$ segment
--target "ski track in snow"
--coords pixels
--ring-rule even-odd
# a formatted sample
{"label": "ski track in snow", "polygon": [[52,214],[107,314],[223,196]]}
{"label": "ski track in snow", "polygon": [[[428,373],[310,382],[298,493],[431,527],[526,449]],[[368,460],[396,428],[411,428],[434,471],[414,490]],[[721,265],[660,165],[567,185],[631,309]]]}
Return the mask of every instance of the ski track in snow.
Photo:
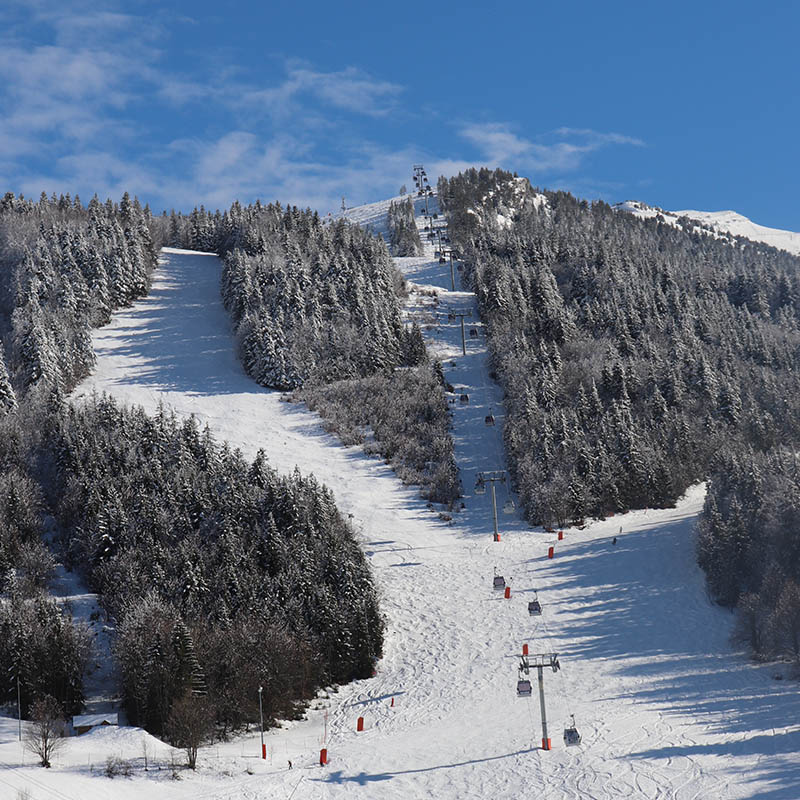
{"label": "ski track in snow", "polygon": [[[545,796],[555,798],[660,798],[671,800],[754,797],[789,800],[800,797],[798,698],[794,682],[772,680],[778,666],[754,666],[728,647],[730,615],[708,603],[694,558],[692,526],[703,502],[703,487],[693,487],[673,510],[632,512],[565,533],[565,540],[530,528],[515,514],[501,516],[502,541],[493,543],[489,494],[474,496],[475,473],[503,467],[501,391],[488,375],[485,341],[472,294],[450,287],[449,266],[439,264],[427,239],[424,257],[395,259],[413,286],[404,315],[420,320],[431,352],[442,360],[447,380],[470,395],[469,405],[453,404],[453,434],[467,507],[448,526],[431,513],[414,488],[403,487],[385,463],[338,444],[315,415],[249,380],[236,359],[228,317],[219,300],[220,262],[214,255],[165,249],[149,296],[115,315],[110,325],[93,333],[98,362],[95,373],[76,390],[73,399],[103,391],[153,412],[162,401],[181,415],[191,414],[250,458],[262,447],[276,469],[312,472],[333,490],[341,510],[352,515],[378,580],[388,624],[385,651],[376,676],[319,696],[305,720],[265,733],[270,760],[260,761],[258,733],[202,749],[198,772],[174,783],[164,771],[142,772],[142,739],[165,765],[170,749],[137,729],[102,729],[72,742],[49,771],[34,768],[16,743],[16,721],[0,718],[0,798],[28,786],[34,798],[262,798],[496,798]],[[528,700],[515,697],[517,655],[525,642],[532,653],[559,652],[562,670],[544,674],[552,751],[542,751],[537,689]],[[98,769],[110,753],[132,759],[136,777],[107,780]],[[349,219],[383,230],[388,201],[347,212]],[[466,327],[477,330],[462,357],[459,323],[448,321],[447,310],[472,308]],[[583,745],[566,749],[560,735],[574,712]],[[495,568],[511,585],[511,600],[490,588]],[[542,617],[528,617],[526,604],[536,590],[544,608]],[[316,762],[326,726],[330,764],[321,769]],[[365,732],[355,733],[358,716],[365,717]],[[500,506],[508,499],[505,487],[497,487]],[[497,426],[483,424],[490,408]]]}

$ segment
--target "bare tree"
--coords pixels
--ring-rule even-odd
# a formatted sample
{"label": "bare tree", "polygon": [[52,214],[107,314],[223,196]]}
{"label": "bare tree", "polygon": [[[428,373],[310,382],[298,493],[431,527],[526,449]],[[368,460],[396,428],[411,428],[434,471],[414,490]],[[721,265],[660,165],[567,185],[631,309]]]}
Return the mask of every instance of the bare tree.
{"label": "bare tree", "polygon": [[186,753],[188,767],[195,770],[198,751],[199,747],[209,739],[213,731],[214,721],[213,708],[205,697],[187,692],[173,704],[167,724],[167,733],[172,745],[183,749]]}
{"label": "bare tree", "polygon": [[63,717],[61,704],[51,695],[46,695],[33,703],[31,710],[31,724],[27,727],[25,735],[25,746],[39,758],[41,766],[49,768],[54,754],[65,746],[67,740],[64,737],[65,722]]}

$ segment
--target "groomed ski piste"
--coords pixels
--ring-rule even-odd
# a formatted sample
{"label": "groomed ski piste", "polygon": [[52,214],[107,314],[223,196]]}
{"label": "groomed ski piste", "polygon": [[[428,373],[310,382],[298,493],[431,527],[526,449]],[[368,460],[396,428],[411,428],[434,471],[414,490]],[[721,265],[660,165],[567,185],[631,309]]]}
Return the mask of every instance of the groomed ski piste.
{"label": "groomed ski piste", "polygon": [[[528,527],[516,513],[500,515],[501,541],[494,542],[490,495],[473,492],[477,472],[503,469],[501,392],[488,376],[486,343],[471,293],[451,289],[449,264],[441,265],[426,237],[423,257],[396,259],[412,287],[405,314],[422,322],[431,353],[442,360],[447,379],[454,386],[453,433],[466,504],[449,524],[425,504],[414,487],[404,487],[383,462],[341,445],[323,429],[317,416],[250,381],[237,361],[229,319],[219,297],[221,263],[211,254],[165,249],[149,297],[116,314],[110,325],[94,333],[97,369],[74,393],[73,402],[99,391],[154,412],[160,403],[199,420],[250,458],[262,447],[277,470],[312,472],[333,490],[340,508],[352,516],[377,577],[388,624],[385,651],[375,677],[320,694],[305,719],[265,733],[269,759],[261,761],[258,732],[201,749],[196,773],[171,769],[183,756],[137,728],[101,729],[71,740],[49,771],[37,767],[16,741],[16,720],[0,719],[0,796],[84,800],[112,798],[504,798],[767,798],[795,800],[800,796],[800,699],[786,666],[753,664],[729,645],[731,614],[709,603],[694,555],[693,525],[703,502],[703,487],[693,487],[674,509],[631,512],[557,535]],[[524,644],[532,655],[557,653],[561,670],[543,674],[552,750],[543,751],[536,674],[532,671],[533,696],[517,697],[517,665]],[[352,221],[384,230],[388,201],[346,212]],[[131,761],[131,777],[106,778],[102,770],[109,755]],[[561,733],[574,713],[582,744],[566,748]],[[467,356],[462,355],[460,321],[447,318],[451,310],[467,311]],[[492,588],[495,573],[504,576],[511,597]],[[538,596],[543,615],[528,616],[527,604]],[[499,506],[513,498],[498,484]],[[327,747],[329,764],[319,766],[319,750]],[[144,772],[143,748],[148,747],[151,768]],[[484,424],[490,410],[497,424]]]}

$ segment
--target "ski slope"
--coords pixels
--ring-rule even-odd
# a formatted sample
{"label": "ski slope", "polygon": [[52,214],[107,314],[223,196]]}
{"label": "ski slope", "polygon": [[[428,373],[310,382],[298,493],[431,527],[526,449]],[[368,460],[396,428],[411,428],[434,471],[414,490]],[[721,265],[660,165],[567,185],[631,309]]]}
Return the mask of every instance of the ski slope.
{"label": "ski slope", "polygon": [[[617,209],[629,212],[641,218],[653,218],[660,215],[667,224],[677,225],[679,217],[686,217],[696,220],[706,227],[718,232],[744,237],[753,241],[760,242],[796,255],[800,255],[800,233],[771,228],[755,223],[748,218],[733,211],[710,212],[689,210],[671,212],[636,201],[627,201],[614,205]],[[698,231],[703,229],[698,226]]]}
{"label": "ski slope", "polygon": [[[427,243],[424,257],[396,260],[413,285],[405,314],[421,321],[431,350],[444,361],[446,378],[471,401],[453,406],[453,434],[465,492],[465,508],[446,525],[380,461],[339,445],[310,412],[251,382],[237,363],[228,318],[219,299],[220,262],[214,255],[165,249],[149,297],[116,314],[110,325],[94,333],[98,368],[76,391],[73,399],[103,391],[152,411],[162,402],[183,415],[192,414],[251,458],[262,447],[275,468],[313,472],[332,489],[343,512],[352,514],[379,583],[388,624],[385,652],[376,676],[319,696],[306,720],[266,733],[269,760],[260,761],[258,733],[202,749],[197,773],[171,780],[171,749],[136,729],[101,730],[72,741],[50,771],[35,768],[16,742],[16,722],[0,719],[0,798],[27,787],[34,799],[176,798],[529,798],[768,798],[794,800],[800,796],[800,701],[794,682],[773,679],[780,667],[752,665],[728,646],[729,613],[709,604],[693,554],[692,526],[703,501],[703,487],[694,487],[673,510],[632,512],[565,533],[565,538],[529,529],[516,515],[501,515],[501,542],[493,542],[489,494],[474,495],[475,473],[503,467],[501,393],[488,376],[485,343],[471,293],[450,287],[449,265],[439,265]],[[516,697],[517,657],[525,643],[532,654],[557,652],[562,669],[544,675],[552,751],[542,751],[538,696]],[[452,308],[474,312],[465,324],[478,332],[461,355],[460,326],[446,315]],[[131,760],[132,777],[105,778],[101,771],[108,754]],[[574,713],[584,744],[565,749],[560,734]],[[491,588],[496,569],[512,587],[509,600]],[[388,201],[361,214],[379,229]],[[536,591],[545,611],[541,617],[528,617],[527,604]],[[320,768],[317,753],[325,743],[331,763]],[[150,749],[150,771],[144,772],[143,741]],[[483,423],[490,408],[498,421],[493,428]],[[356,733],[357,717],[365,718],[365,731]]]}

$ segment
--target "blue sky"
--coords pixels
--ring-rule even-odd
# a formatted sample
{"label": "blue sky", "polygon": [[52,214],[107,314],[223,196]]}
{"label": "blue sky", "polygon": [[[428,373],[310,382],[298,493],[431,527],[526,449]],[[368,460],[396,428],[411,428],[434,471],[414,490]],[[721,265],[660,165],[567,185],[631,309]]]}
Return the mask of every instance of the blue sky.
{"label": "blue sky", "polygon": [[534,184],[613,202],[634,198],[669,209],[736,210],[763,224],[799,231],[797,187],[800,183],[798,61],[799,3],[685,2],[479,2],[384,3],[265,0],[258,2],[64,2],[4,0],[0,9],[0,189],[37,197],[41,190],[118,197],[126,189],[154,208],[227,207],[232,200],[278,200],[329,211],[345,196],[349,205],[390,196],[410,180],[411,163],[424,162],[430,175],[452,173],[468,165],[501,166],[529,177]]}

